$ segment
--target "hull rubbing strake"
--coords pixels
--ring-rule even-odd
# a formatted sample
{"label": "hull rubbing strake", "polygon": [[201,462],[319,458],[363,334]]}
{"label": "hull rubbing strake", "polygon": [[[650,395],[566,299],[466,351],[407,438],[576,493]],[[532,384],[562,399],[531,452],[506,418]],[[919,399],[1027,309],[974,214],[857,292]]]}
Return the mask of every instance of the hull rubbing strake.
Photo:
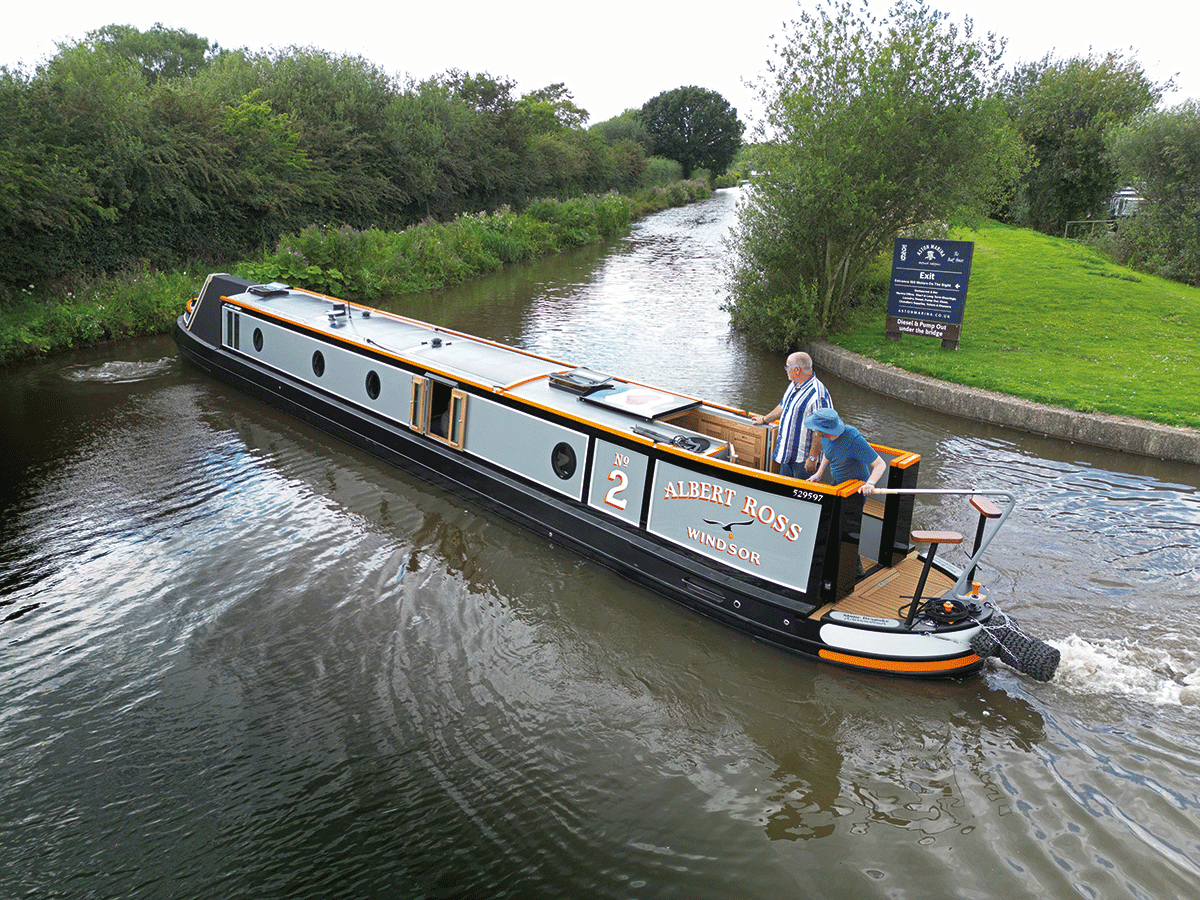
{"label": "hull rubbing strake", "polygon": [[980,656],[973,654],[950,660],[909,661],[877,659],[823,649],[819,651],[820,658],[833,662],[863,668],[901,673],[931,673],[956,670],[978,665],[982,660]]}

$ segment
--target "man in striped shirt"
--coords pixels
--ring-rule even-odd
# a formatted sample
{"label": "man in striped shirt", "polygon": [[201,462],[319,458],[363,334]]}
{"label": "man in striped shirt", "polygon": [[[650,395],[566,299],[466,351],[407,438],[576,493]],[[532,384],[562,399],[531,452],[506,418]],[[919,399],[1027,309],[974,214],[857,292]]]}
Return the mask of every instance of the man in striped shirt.
{"label": "man in striped shirt", "polygon": [[769,414],[752,418],[753,424],[767,424],[780,421],[779,437],[774,458],[780,465],[781,475],[803,479],[817,470],[821,457],[821,443],[819,438],[804,425],[804,419],[817,410],[834,408],[827,387],[813,374],[811,357],[805,352],[795,352],[788,356],[785,367],[789,380],[789,385],[780,403]]}

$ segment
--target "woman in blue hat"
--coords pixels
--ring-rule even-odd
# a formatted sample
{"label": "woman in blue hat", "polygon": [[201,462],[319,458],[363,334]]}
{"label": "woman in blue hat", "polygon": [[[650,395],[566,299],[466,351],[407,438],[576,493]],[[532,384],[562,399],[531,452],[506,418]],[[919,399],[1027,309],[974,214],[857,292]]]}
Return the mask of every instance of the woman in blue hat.
{"label": "woman in blue hat", "polygon": [[865,496],[871,494],[888,469],[886,463],[855,427],[846,425],[834,409],[822,409],[805,417],[804,425],[820,437],[824,452],[820,465],[812,480],[819,482],[828,468],[831,474],[831,482],[835,485],[854,478],[864,482],[855,494],[845,499],[842,505],[841,541],[855,546],[858,576],[864,574],[864,568],[857,550],[861,532],[861,523]]}
{"label": "woman in blue hat", "polygon": [[858,479],[864,482],[858,492],[863,495],[870,495],[887,470],[886,463],[855,427],[846,425],[834,409],[821,409],[804,418],[804,426],[821,437],[824,453],[820,465],[811,480],[820,482],[827,469],[831,475],[831,483],[838,484],[851,479]]}
{"label": "woman in blue hat", "polygon": [[812,480],[819,481],[829,468],[829,480],[839,486],[843,480],[860,479],[864,484],[841,503],[841,543],[853,545],[855,555],[858,559],[858,575],[864,575],[863,560],[857,548],[863,531],[863,501],[868,493],[875,493],[875,487],[888,469],[888,465],[853,425],[847,425],[833,409],[819,409],[803,421],[820,438],[825,453]]}

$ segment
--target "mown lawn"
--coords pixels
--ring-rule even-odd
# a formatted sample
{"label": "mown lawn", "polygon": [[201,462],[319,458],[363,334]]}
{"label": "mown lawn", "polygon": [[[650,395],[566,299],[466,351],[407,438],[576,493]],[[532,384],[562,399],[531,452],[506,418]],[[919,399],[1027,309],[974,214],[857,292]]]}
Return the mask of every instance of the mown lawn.
{"label": "mown lawn", "polygon": [[954,239],[974,241],[975,247],[959,350],[942,350],[939,340],[906,335],[896,342],[885,339],[886,301],[859,310],[853,322],[828,338],[841,347],[909,371],[1071,409],[1135,417],[1165,424],[1200,428],[1200,290],[1120,267],[1081,244],[991,222],[977,231],[959,231]]}

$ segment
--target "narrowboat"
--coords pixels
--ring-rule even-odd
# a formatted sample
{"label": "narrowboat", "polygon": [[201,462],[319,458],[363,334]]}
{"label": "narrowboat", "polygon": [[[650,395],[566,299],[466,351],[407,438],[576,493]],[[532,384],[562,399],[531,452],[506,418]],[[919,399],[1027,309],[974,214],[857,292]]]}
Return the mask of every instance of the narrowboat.
{"label": "narrowboat", "polygon": [[1015,506],[1012,493],[985,489],[956,492],[979,518],[966,563],[958,570],[937,556],[938,547],[965,541],[955,532],[912,529],[921,457],[913,452],[873,444],[887,464],[885,479],[856,522],[843,521],[845,501],[862,483],[821,484],[784,477],[771,469],[775,426],[754,425],[749,413],[383,311],[277,283],[259,284],[225,274],[212,274],[175,324],[174,335],[183,359],[213,376],[608,567],[640,585],[765,643],[839,666],[900,676],[963,676],[979,671],[989,655],[1041,681],[1053,677],[1059,651],[1026,635],[999,609],[976,578],[979,560]]}

